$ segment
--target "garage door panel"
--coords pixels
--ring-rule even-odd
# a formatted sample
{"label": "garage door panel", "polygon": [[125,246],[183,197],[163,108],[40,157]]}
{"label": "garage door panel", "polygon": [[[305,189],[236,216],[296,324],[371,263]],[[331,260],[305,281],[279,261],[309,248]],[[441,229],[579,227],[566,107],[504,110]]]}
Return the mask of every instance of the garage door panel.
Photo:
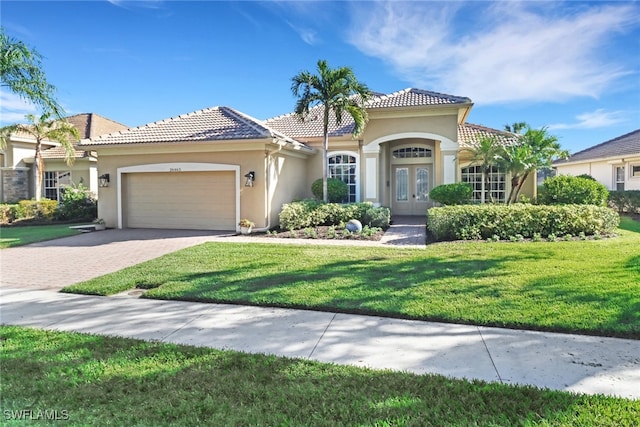
{"label": "garage door panel", "polygon": [[125,208],[126,226],[132,228],[169,228],[190,229],[235,230],[235,172],[181,172],[179,173],[130,173],[125,178],[125,191],[126,197]]}

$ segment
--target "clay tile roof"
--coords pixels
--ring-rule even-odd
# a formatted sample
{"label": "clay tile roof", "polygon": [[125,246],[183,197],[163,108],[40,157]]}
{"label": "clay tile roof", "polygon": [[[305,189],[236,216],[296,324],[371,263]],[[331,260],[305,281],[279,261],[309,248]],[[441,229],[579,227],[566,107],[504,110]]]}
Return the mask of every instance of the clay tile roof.
{"label": "clay tile roof", "polygon": [[631,132],[578,152],[572,155],[567,159],[557,160],[553,164],[561,164],[565,163],[607,158],[625,156],[640,156],[640,128]]}
{"label": "clay tile roof", "polygon": [[408,88],[403,90],[389,94],[375,97],[368,101],[367,108],[388,108],[401,107],[424,106],[460,104],[465,104],[473,102],[469,98],[450,95],[434,92],[412,88]]}
{"label": "clay tile roof", "polygon": [[470,147],[476,144],[482,137],[496,137],[498,141],[505,145],[514,143],[518,139],[517,135],[509,132],[497,130],[483,126],[467,123],[465,123],[458,126],[458,141],[462,147]]}
{"label": "clay tile roof", "polygon": [[106,145],[121,144],[189,142],[235,140],[271,138],[276,137],[294,144],[299,144],[298,142],[269,127],[260,121],[228,107],[213,107],[132,128],[104,135],[82,141],[80,145]]}
{"label": "clay tile roof", "polygon": [[[389,94],[373,93],[372,98],[367,101],[366,106],[368,110],[388,108],[466,104],[471,103],[471,99],[411,88]],[[295,138],[314,137],[323,137],[322,121],[324,114],[324,105],[319,105],[310,109],[307,119],[303,121],[294,113],[274,117],[265,121],[267,125]],[[341,126],[337,125],[335,115],[330,113],[329,136],[339,136],[348,135],[353,132],[354,124],[353,120],[347,113],[343,117]]]}
{"label": "clay tile roof", "polygon": [[[41,154],[43,159],[66,159],[64,148],[60,146],[56,146],[42,151]],[[91,157],[90,152],[83,150],[78,150],[76,147],[75,152],[73,157],[76,159],[83,158],[87,158]]]}

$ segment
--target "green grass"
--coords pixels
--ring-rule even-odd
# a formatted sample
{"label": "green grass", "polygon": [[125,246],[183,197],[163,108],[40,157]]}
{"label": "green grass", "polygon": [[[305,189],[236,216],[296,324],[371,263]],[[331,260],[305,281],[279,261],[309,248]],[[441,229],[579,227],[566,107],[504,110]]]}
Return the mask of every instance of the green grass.
{"label": "green grass", "polygon": [[0,249],[25,245],[32,243],[65,237],[81,233],[79,230],[69,228],[70,226],[79,224],[57,224],[53,225],[21,226],[0,227]]}
{"label": "green grass", "polygon": [[149,298],[280,306],[460,323],[588,334],[640,339],[640,235],[638,222],[625,218],[618,237],[604,240],[511,243],[459,242],[430,245],[425,249],[294,245],[206,243],[92,280],[68,287],[63,291],[107,295],[138,287],[149,289],[145,296]]}
{"label": "green grass", "polygon": [[0,326],[1,404],[4,425],[41,425],[43,421],[15,419],[26,414],[47,414],[69,419],[59,422],[64,425],[177,426],[223,425],[282,426],[441,426],[446,425],[521,426],[633,426],[640,417],[640,401],[544,390],[533,387],[450,379],[443,376],[372,370],[303,360],[125,339]]}

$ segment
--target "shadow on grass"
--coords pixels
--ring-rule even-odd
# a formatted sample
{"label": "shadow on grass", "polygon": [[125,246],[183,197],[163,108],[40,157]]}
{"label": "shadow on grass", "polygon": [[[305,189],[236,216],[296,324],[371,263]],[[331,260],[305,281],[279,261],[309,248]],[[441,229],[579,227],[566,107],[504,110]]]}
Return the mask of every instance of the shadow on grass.
{"label": "shadow on grass", "polygon": [[546,420],[552,423],[579,419],[588,424],[603,423],[610,425],[624,425],[638,412],[629,400],[542,390],[527,386],[511,386],[481,381],[456,380],[436,375],[421,375],[324,364],[312,361],[242,353],[118,338],[99,337],[3,326],[0,330],[0,340],[3,344],[3,386],[2,406],[5,411],[65,411],[72,425],[202,425],[203,420],[212,425],[395,425],[429,420],[433,425],[512,425]]}

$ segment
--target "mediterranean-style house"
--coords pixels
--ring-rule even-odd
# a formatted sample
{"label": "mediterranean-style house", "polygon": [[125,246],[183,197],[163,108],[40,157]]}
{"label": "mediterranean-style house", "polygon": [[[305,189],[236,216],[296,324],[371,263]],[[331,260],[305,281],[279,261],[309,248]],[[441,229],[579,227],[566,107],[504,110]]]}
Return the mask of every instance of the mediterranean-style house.
{"label": "mediterranean-style house", "polygon": [[[98,186],[97,161],[96,152],[79,149],[75,149],[73,165],[68,166],[65,160],[65,154],[59,143],[51,141],[42,141],[42,158],[45,165],[42,197],[55,200],[59,200],[65,185],[76,184],[82,184],[97,194]],[[0,202],[14,202],[35,197],[31,171],[34,161],[36,140],[30,135],[21,133],[16,133],[9,136],[6,146],[0,153]],[[81,139],[89,138],[119,130],[127,129],[127,126],[93,113],[84,113],[71,116],[65,119],[77,128]]]}
{"label": "mediterranean-style house", "polygon": [[628,190],[640,190],[640,129],[623,135],[573,154],[567,159],[555,161],[553,165],[558,175],[569,175],[576,176],[585,174],[591,176],[611,190],[623,191]]}
{"label": "mediterranean-style house", "polygon": [[[254,222],[258,230],[278,226],[278,215],[284,203],[311,197],[311,183],[322,176],[322,106],[314,107],[304,122],[292,113],[261,121],[228,107],[221,106],[201,110],[137,127],[83,140],[79,144],[80,149],[98,152],[98,174],[109,179],[99,190],[98,215],[112,228],[176,228],[238,231],[238,221],[244,217]],[[356,138],[352,136],[353,123],[347,115],[339,127],[334,119],[329,126],[328,176],[340,178],[349,185],[349,202],[365,201],[389,207],[393,215],[424,215],[432,203],[428,194],[435,185],[464,181],[472,184],[479,200],[482,175],[479,167],[470,164],[470,154],[463,150],[483,136],[493,135],[506,141],[515,135],[466,123],[466,119],[473,105],[471,99],[416,89],[407,89],[389,94],[377,94],[366,104],[369,120],[363,134]],[[506,200],[511,180],[498,170],[491,174],[490,188],[496,200]],[[535,177],[531,177],[523,191],[532,197],[536,187]]]}

